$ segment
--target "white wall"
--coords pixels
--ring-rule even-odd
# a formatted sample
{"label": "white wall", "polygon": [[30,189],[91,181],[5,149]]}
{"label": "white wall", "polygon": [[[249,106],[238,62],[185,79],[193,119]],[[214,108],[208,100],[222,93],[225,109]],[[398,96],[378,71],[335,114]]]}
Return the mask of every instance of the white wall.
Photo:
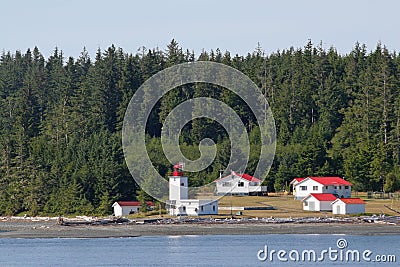
{"label": "white wall", "polygon": [[174,176],[170,176],[169,179],[169,200],[174,200],[187,199],[188,197],[188,178],[186,177]]}
{"label": "white wall", "polygon": [[140,207],[141,206],[122,206],[122,207],[118,204],[116,205],[114,205],[114,215],[118,217],[126,215],[128,215],[132,212],[138,213],[137,212],[139,211]]}
{"label": "white wall", "polygon": [[[295,190],[294,195],[295,199],[300,200],[312,193],[323,193],[323,189],[321,184],[318,183],[313,180],[309,179],[310,180],[303,180],[304,182],[299,183],[295,185]],[[303,186],[305,186],[308,188],[305,190],[301,190],[302,185]],[[317,190],[312,189],[315,185],[317,188]]]}
{"label": "white wall", "polygon": [[[310,211],[319,211],[320,207],[320,203],[315,198],[311,197],[307,199],[308,200],[303,201],[303,210]],[[311,205],[312,207],[314,204],[314,209],[310,209]]]}
{"label": "white wall", "polygon": [[169,211],[169,214],[173,216],[179,216],[177,215],[187,216],[210,215],[217,215],[218,213],[218,200],[203,200],[191,199],[188,199],[184,200],[176,201],[175,207],[171,207]]}
{"label": "white wall", "polygon": [[328,193],[335,194],[339,196],[339,198],[350,198],[351,196],[351,186],[348,186],[348,189],[344,189],[347,187],[343,185],[339,185],[333,186],[335,185],[330,185],[328,186],[323,186],[323,193]]}
{"label": "white wall", "polygon": [[[224,195],[229,193],[236,194],[248,194],[249,192],[249,181],[242,179],[241,178],[235,175],[231,175],[221,180],[216,182],[217,191],[218,195]],[[238,184],[239,182],[243,182],[243,187],[239,187]]]}
{"label": "white wall", "polygon": [[[331,206],[332,201],[320,201],[315,198],[316,197],[310,196],[304,201],[303,202],[303,210],[310,211],[328,211],[332,211],[332,204]],[[314,203],[314,209],[312,210],[309,207],[313,205],[309,203],[312,202]],[[306,204],[307,202],[307,206]]]}
{"label": "white wall", "polygon": [[[348,204],[344,203],[341,201],[336,201],[332,206],[332,213],[335,214],[350,214],[365,213],[365,204]],[[340,208],[339,212],[338,210],[338,205]]]}
{"label": "white wall", "polygon": [[118,217],[121,216],[122,216],[122,207],[118,205],[114,205],[114,215]]}
{"label": "white wall", "polygon": [[[237,195],[247,195],[250,193],[260,192],[264,189],[266,192],[266,187],[262,186],[260,182],[250,182],[247,180],[236,175],[230,175],[221,180],[220,180],[216,182],[217,194],[220,195],[224,195],[232,193],[232,194]],[[243,182],[243,186],[238,186],[239,182]]]}
{"label": "white wall", "polygon": [[[339,185],[335,186],[331,185],[328,186],[322,185],[315,181],[310,179],[306,180],[303,180],[303,182],[299,183],[294,186],[294,195],[295,199],[300,200],[307,196],[311,193],[329,193],[338,195],[341,199],[341,197],[347,198],[351,197],[351,186],[348,186],[347,190],[344,185]],[[306,191],[300,190],[300,189],[303,185],[304,186],[308,187]],[[312,189],[315,186],[317,186],[317,190]]]}

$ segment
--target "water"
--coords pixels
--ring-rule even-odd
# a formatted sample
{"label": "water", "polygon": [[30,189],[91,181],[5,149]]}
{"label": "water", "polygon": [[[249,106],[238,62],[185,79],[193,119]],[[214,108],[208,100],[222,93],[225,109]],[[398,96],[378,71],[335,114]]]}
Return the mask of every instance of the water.
{"label": "water", "polygon": [[[8,238],[0,239],[0,266],[152,266],[267,266],[271,265],[280,266],[307,266],[316,265],[321,266],[350,265],[348,262],[337,260],[332,262],[326,254],[323,262],[311,262],[307,261],[297,262],[290,260],[286,262],[279,261],[275,254],[272,263],[269,258],[264,261],[260,261],[257,256],[258,251],[263,250],[266,244],[269,250],[284,250],[288,252],[294,250],[302,251],[306,249],[312,249],[316,251],[318,257],[321,250],[330,248],[338,250],[337,239],[345,239],[347,246],[343,251],[350,249],[362,252],[366,250],[372,251],[371,259],[377,255],[396,255],[396,263],[382,263],[361,261],[357,263],[351,261],[351,265],[364,266],[399,266],[400,256],[399,236],[367,236],[335,235],[207,235],[205,236],[154,236],[131,238],[104,238],[82,239],[16,239]],[[265,256],[262,252],[259,256]]]}

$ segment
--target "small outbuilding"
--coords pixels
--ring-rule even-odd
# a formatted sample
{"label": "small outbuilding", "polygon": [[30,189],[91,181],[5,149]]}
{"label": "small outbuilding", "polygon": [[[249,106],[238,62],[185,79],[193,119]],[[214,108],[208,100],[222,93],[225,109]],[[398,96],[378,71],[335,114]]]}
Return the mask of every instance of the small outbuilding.
{"label": "small outbuilding", "polygon": [[306,197],[302,200],[303,204],[303,210],[310,211],[332,211],[332,201],[336,200],[338,198],[334,195],[329,193],[311,193]]}
{"label": "small outbuilding", "polygon": [[[141,208],[141,203],[138,201],[116,201],[112,206],[114,210],[114,216],[119,217],[130,214],[139,212]],[[147,201],[147,205],[149,210],[153,210],[154,208],[154,203],[150,201]]]}
{"label": "small outbuilding", "polygon": [[339,198],[332,202],[332,210],[333,214],[354,214],[365,213],[365,209],[366,205],[365,201],[359,198]]}

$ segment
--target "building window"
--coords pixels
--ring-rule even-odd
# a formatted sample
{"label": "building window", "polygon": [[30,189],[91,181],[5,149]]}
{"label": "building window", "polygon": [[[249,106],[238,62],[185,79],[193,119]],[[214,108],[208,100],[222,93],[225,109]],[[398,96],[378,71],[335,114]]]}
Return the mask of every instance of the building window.
{"label": "building window", "polygon": [[337,186],[334,186],[334,189],[337,189]]}
{"label": "building window", "polygon": [[328,189],[328,186],[325,186],[325,189]]}
{"label": "building window", "polygon": [[231,183],[229,182],[223,182],[222,185],[224,187],[231,187]]}
{"label": "building window", "polygon": [[300,186],[300,190],[305,191],[307,190],[307,186]]}
{"label": "building window", "polygon": [[200,207],[201,211],[205,210],[204,209],[203,206]]}
{"label": "building window", "polygon": [[339,189],[341,189],[341,186],[339,186]]}
{"label": "building window", "polygon": [[181,183],[181,186],[184,186],[184,183]]}
{"label": "building window", "polygon": [[306,200],[304,203],[304,206],[308,206],[308,202]]}
{"label": "building window", "polygon": [[215,211],[215,205],[213,205],[213,211]]}
{"label": "building window", "polygon": [[318,190],[318,186],[313,186],[313,190],[316,191]]}
{"label": "building window", "polygon": [[345,186],[345,189],[349,189],[349,186]]}
{"label": "building window", "polygon": [[238,187],[244,187],[244,182],[238,182]]}
{"label": "building window", "polygon": [[182,209],[184,210],[182,211],[186,211],[186,207],[184,205]]}

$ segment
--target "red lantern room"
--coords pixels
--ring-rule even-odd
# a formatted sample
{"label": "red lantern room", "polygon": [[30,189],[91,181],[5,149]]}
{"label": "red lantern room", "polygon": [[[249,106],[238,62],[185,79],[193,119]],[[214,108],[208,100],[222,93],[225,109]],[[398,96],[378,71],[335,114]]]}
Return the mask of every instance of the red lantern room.
{"label": "red lantern room", "polygon": [[183,171],[184,165],[183,163],[179,163],[173,166],[174,171],[173,172],[173,176],[183,176]]}

